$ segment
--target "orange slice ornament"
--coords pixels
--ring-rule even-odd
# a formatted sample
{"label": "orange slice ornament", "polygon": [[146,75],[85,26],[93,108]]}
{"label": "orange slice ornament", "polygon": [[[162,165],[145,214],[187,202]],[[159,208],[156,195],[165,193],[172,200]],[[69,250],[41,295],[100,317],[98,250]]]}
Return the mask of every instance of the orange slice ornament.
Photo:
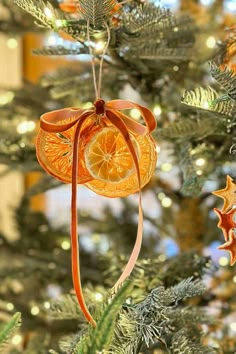
{"label": "orange slice ornament", "polygon": [[[101,99],[97,99],[92,107],[88,109],[74,108],[67,108],[47,113],[40,117],[40,130],[37,137],[36,148],[37,157],[40,164],[49,174],[66,183],[72,183],[71,212],[71,241],[72,263],[72,276],[75,292],[81,309],[84,315],[92,325],[97,326],[87,307],[83,294],[80,277],[79,249],[77,221],[77,184],[83,184],[98,194],[112,198],[125,196],[139,192],[139,215],[136,241],[130,257],[120,277],[117,281],[112,290],[116,292],[121,283],[130,275],[136,263],[142,243],[143,225],[143,216],[141,200],[141,188],[148,183],[155,170],[157,158],[155,141],[150,134],[156,127],[156,121],[151,111],[144,106],[125,100],[114,100],[106,103]],[[119,111],[133,108],[138,109],[146,125],[141,124]]]}

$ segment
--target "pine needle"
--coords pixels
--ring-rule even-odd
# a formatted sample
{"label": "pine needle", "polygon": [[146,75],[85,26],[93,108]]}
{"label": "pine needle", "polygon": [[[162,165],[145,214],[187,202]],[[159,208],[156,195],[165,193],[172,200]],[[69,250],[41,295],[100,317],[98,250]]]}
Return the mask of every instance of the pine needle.
{"label": "pine needle", "polygon": [[1,329],[0,330],[0,347],[1,351],[4,347],[6,347],[11,338],[15,332],[21,324],[21,315],[18,311],[16,314],[14,314],[10,321]]}

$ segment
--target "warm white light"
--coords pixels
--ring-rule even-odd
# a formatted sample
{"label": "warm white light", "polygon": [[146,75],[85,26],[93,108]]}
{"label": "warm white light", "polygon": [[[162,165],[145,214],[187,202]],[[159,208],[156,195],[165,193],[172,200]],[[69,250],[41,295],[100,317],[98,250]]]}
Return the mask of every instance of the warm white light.
{"label": "warm white light", "polygon": [[31,314],[34,316],[38,315],[40,311],[40,310],[38,306],[33,306],[31,309]]}
{"label": "warm white light", "polygon": [[95,43],[95,48],[96,52],[102,52],[105,47],[106,43],[103,41],[99,41]]}
{"label": "warm white light", "polygon": [[172,164],[171,164],[167,162],[165,164],[164,162],[161,166],[161,170],[164,172],[168,172],[171,171],[173,167]]}
{"label": "warm white light", "polygon": [[236,332],[236,322],[232,322],[229,326],[232,331]]}
{"label": "warm white light", "polygon": [[19,345],[22,341],[22,336],[18,334],[16,335],[14,335],[12,339],[12,344],[15,345]]}
{"label": "warm white light", "polygon": [[133,108],[130,112],[131,117],[134,119],[138,120],[141,116],[140,112],[139,111],[139,110],[134,108],[134,110]]}
{"label": "warm white light", "polygon": [[174,30],[174,32],[178,32],[179,28],[178,30],[178,27],[176,27],[172,30]]}
{"label": "warm white light", "polygon": [[160,254],[162,255],[159,255],[158,259],[162,262],[164,262],[166,260],[166,256],[164,254]]}
{"label": "warm white light", "polygon": [[9,49],[13,49],[17,48],[18,44],[18,41],[14,38],[9,38],[7,41],[7,46]]}
{"label": "warm white light", "polygon": [[0,95],[0,105],[4,105],[7,104],[12,101],[14,97],[14,93],[10,91],[8,91]]}
{"label": "warm white light", "polygon": [[14,308],[14,304],[10,303],[7,303],[6,308],[8,311],[12,311]]}
{"label": "warm white light", "polygon": [[161,192],[159,193],[158,194],[158,198],[159,200],[163,200],[166,196],[165,193]]}
{"label": "warm white light", "polygon": [[50,303],[47,301],[44,302],[44,306],[46,309],[50,309]]}
{"label": "warm white light", "polygon": [[203,171],[201,170],[197,170],[196,173],[199,177],[200,176],[203,174]]}
{"label": "warm white light", "polygon": [[66,21],[64,20],[57,19],[55,22],[55,23],[58,28],[63,27],[66,23]]}
{"label": "warm white light", "polygon": [[180,68],[176,65],[174,66],[173,67],[173,71],[177,72],[179,69]]}
{"label": "warm white light", "polygon": [[207,161],[203,158],[198,158],[195,162],[196,165],[200,167],[204,166],[206,162]]}
{"label": "warm white light", "polygon": [[233,277],[233,282],[236,283],[236,276]]}
{"label": "warm white light", "polygon": [[159,153],[160,153],[160,149],[161,151],[160,146],[156,145],[156,152]]}
{"label": "warm white light", "polygon": [[49,45],[53,45],[51,46],[56,45],[57,41],[57,37],[56,36],[52,34],[53,35],[50,35],[47,39],[48,46]]}
{"label": "warm white light", "polygon": [[227,266],[229,263],[229,261],[227,257],[223,256],[221,258],[220,256],[219,263],[221,266]]}
{"label": "warm white light", "polygon": [[101,302],[103,299],[103,297],[101,293],[97,292],[95,295],[95,299],[97,302]]}
{"label": "warm white light", "polygon": [[156,105],[153,110],[154,114],[154,115],[159,116],[161,115],[162,111],[161,107],[158,105]]}
{"label": "warm white light", "polygon": [[52,18],[53,16],[53,14],[51,10],[47,7],[45,7],[44,11],[45,15],[49,18]]}
{"label": "warm white light", "polygon": [[61,244],[61,248],[64,250],[69,250],[70,248],[70,242],[68,240],[64,240]]}
{"label": "warm white light", "polygon": [[207,47],[211,49],[215,47],[216,43],[216,41],[215,37],[211,36],[209,36],[206,41],[206,43]]}
{"label": "warm white light", "polygon": [[33,121],[24,121],[20,123],[19,123],[17,127],[17,132],[20,134],[24,134],[28,132],[30,132],[34,130],[36,126],[36,123]]}
{"label": "warm white light", "polygon": [[162,206],[166,208],[170,207],[172,204],[172,200],[168,197],[164,197],[161,202]]}

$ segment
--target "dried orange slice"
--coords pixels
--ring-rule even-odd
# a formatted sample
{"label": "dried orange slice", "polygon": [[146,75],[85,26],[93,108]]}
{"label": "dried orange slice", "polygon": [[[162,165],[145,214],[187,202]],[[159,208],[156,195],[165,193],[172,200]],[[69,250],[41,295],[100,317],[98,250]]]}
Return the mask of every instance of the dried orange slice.
{"label": "dried orange slice", "polygon": [[[96,179],[85,183],[86,186],[98,194],[108,197],[123,197],[135,193],[139,190],[137,175],[136,171],[133,166],[134,165],[129,164],[129,173],[121,179],[115,183],[111,183],[110,181],[100,180]],[[141,181],[141,187],[147,184],[154,172],[156,165],[157,160],[156,145],[154,140],[151,135],[148,134],[143,136],[135,136],[134,138],[138,148],[139,162],[140,175]],[[96,146],[95,141],[94,142],[94,146]],[[90,171],[92,175],[92,171],[90,170]],[[87,168],[90,169],[90,167]]]}
{"label": "dried orange slice", "polygon": [[[128,177],[134,170],[134,165],[132,157],[127,146],[124,138],[117,128],[113,127],[106,127],[94,134],[90,141],[87,145],[85,149],[85,158],[86,166],[91,175],[96,179],[112,183],[116,183],[121,181]],[[131,137],[133,142],[135,146],[137,152],[137,144],[135,143],[135,139]]]}
{"label": "dried orange slice", "polygon": [[[73,142],[76,125],[73,126],[73,127],[61,133],[50,133],[40,129],[37,139],[36,146],[36,151],[38,160],[43,168],[50,174],[65,183],[71,183],[72,177],[72,168],[73,146]],[[84,156],[84,150],[87,143],[93,134],[102,128],[95,124],[93,119],[88,119],[80,135],[79,146],[78,169],[78,183],[84,183],[93,179],[85,165]],[[74,119],[72,118],[60,121],[60,124],[68,123]]]}

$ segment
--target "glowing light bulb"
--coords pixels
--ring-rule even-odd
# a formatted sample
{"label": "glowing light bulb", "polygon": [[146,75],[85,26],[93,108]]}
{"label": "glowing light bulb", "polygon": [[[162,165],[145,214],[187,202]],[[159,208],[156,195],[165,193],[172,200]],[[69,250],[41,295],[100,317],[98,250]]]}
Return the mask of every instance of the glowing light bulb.
{"label": "glowing light bulb", "polygon": [[38,306],[34,306],[30,309],[32,310],[30,311],[33,316],[37,316],[39,314],[40,310]]}
{"label": "glowing light bulb", "polygon": [[164,254],[160,254],[162,255],[159,255],[158,259],[162,262],[164,262],[166,259],[166,255]]}
{"label": "glowing light bulb", "polygon": [[17,334],[13,336],[12,340],[12,344],[14,345],[18,345],[22,342],[22,338],[23,339],[21,335]]}
{"label": "glowing light bulb", "polygon": [[200,176],[203,174],[203,171],[201,170],[197,170],[196,173],[199,177]]}
{"label": "glowing light bulb", "polygon": [[52,18],[53,17],[53,13],[52,13],[51,9],[50,9],[47,7],[45,7],[44,10],[45,15],[49,18]]}
{"label": "glowing light bulb", "polygon": [[221,266],[227,266],[229,263],[229,261],[227,257],[223,256],[221,258],[220,256],[219,263]]}
{"label": "glowing light bulb", "polygon": [[5,105],[12,101],[14,97],[14,93],[10,91],[9,91],[7,92],[6,92],[2,94],[1,93],[0,100],[0,105]]}
{"label": "glowing light bulb", "polygon": [[172,164],[171,164],[167,162],[165,164],[164,162],[161,166],[161,170],[164,172],[168,172],[171,171],[173,167]]}
{"label": "glowing light bulb", "polygon": [[14,304],[10,303],[7,303],[6,308],[8,311],[12,311],[14,308]]}
{"label": "glowing light bulb", "polygon": [[236,276],[233,277],[233,282],[236,283]]}
{"label": "glowing light bulb", "polygon": [[165,193],[161,192],[159,193],[158,194],[158,198],[159,200],[163,200],[166,196]]}
{"label": "glowing light bulb", "polygon": [[216,41],[215,37],[211,36],[209,36],[206,41],[206,43],[207,47],[211,49],[215,47],[216,43]]}
{"label": "glowing light bulb", "polygon": [[103,297],[101,293],[97,292],[96,292],[95,296],[95,300],[98,302],[101,302],[103,299]]}
{"label": "glowing light bulb", "polygon": [[71,246],[70,247],[70,242],[68,240],[64,240],[61,244],[61,248],[64,250],[69,250]]}
{"label": "glowing light bulb", "polygon": [[44,306],[46,309],[50,309],[50,303],[47,301],[44,302]]}
{"label": "glowing light bulb", "polygon": [[95,43],[95,51],[99,53],[100,52],[102,52],[105,47],[106,43],[103,41],[101,40]]}
{"label": "glowing light bulb", "polygon": [[170,207],[172,204],[172,200],[168,197],[164,197],[161,202],[162,206],[166,208]]}
{"label": "glowing light bulb", "polygon": [[36,123],[33,121],[24,121],[20,123],[19,123],[17,127],[17,132],[20,134],[24,134],[28,132],[32,132],[35,128],[36,127]]}
{"label": "glowing light bulb", "polygon": [[14,38],[9,38],[7,41],[7,46],[9,49],[13,49],[17,48],[18,44],[18,41]]}
{"label": "glowing light bulb", "polygon": [[235,332],[236,332],[236,322],[233,322],[229,325],[231,330]]}
{"label": "glowing light bulb", "polygon": [[206,161],[204,158],[198,158],[195,162],[196,166],[201,167],[205,165]]}
{"label": "glowing light bulb", "polygon": [[154,115],[159,116],[161,115],[162,111],[161,107],[159,105],[155,105],[154,109],[153,110]]}
{"label": "glowing light bulb", "polygon": [[139,111],[139,110],[134,108],[134,110],[133,108],[130,112],[131,117],[134,119],[138,120],[141,116],[140,112]]}

